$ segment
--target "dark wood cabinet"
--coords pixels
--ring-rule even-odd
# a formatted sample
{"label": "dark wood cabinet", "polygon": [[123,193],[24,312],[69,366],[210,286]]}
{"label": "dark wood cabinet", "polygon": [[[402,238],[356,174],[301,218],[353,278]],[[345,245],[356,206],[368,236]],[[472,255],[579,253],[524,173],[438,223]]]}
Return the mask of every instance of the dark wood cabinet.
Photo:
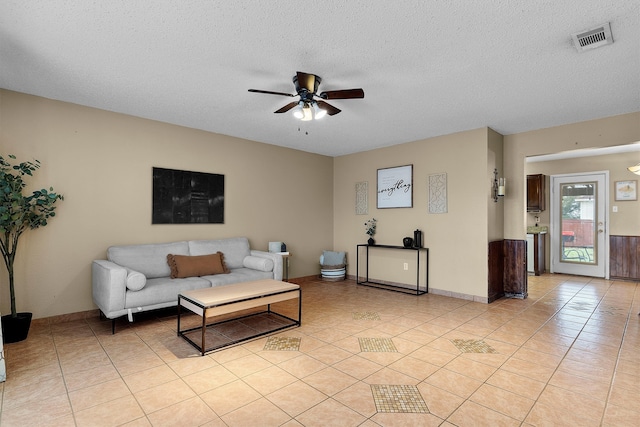
{"label": "dark wood cabinet", "polygon": [[545,175],[541,174],[536,174],[534,175],[527,175],[527,212],[540,212],[545,210],[545,186],[546,184]]}
{"label": "dark wood cabinet", "polygon": [[505,296],[521,298],[527,298],[528,288],[526,261],[527,257],[526,252],[526,240],[520,240],[504,239],[504,288]]}
{"label": "dark wood cabinet", "polygon": [[503,296],[519,298],[526,298],[528,293],[528,279],[526,261],[527,257],[526,252],[526,240],[516,240],[506,239],[504,240],[494,241],[489,243],[488,254],[489,271],[488,278],[488,303]]}
{"label": "dark wood cabinet", "polygon": [[545,233],[533,233],[533,271],[535,276],[539,276],[545,272]]}
{"label": "dark wood cabinet", "polygon": [[630,280],[640,280],[640,236],[630,236],[610,235],[610,278]]}

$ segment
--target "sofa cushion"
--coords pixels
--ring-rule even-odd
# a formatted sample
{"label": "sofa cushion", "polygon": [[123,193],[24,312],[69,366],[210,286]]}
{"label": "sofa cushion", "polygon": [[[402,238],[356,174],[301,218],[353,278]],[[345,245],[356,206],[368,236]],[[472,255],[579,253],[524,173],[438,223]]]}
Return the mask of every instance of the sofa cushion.
{"label": "sofa cushion", "polygon": [[218,252],[214,254],[195,256],[174,255],[172,254],[167,255],[167,262],[171,270],[171,279],[221,274],[228,274],[229,272],[225,265],[223,252]]}
{"label": "sofa cushion", "polygon": [[243,266],[247,268],[253,269],[265,272],[269,272],[273,271],[274,263],[271,259],[254,256],[247,256],[243,261]]}
{"label": "sofa cushion", "polygon": [[244,258],[250,255],[250,248],[248,239],[244,237],[238,237],[236,238],[231,238],[215,240],[194,240],[188,242],[190,255],[203,255],[215,253],[219,251],[223,253],[226,266],[230,269],[242,268],[243,264]]}
{"label": "sofa cushion", "polygon": [[264,272],[248,268],[240,268],[238,269],[233,269],[230,274],[223,275],[203,276],[202,279],[206,279],[210,282],[212,287],[224,285],[228,285],[245,282],[261,280],[273,278],[273,272]]}
{"label": "sofa cushion", "polygon": [[180,242],[152,244],[113,246],[107,249],[107,259],[119,265],[142,273],[149,279],[163,277],[169,277],[171,272],[166,260],[167,254],[189,255],[189,247],[186,241]]}
{"label": "sofa cushion", "polygon": [[125,309],[130,308],[144,307],[166,303],[172,303],[172,305],[177,305],[177,298],[178,294],[184,291],[205,288],[212,286],[209,281],[199,277],[195,277],[180,279],[172,279],[166,277],[162,278],[148,279],[146,285],[142,290],[135,292],[126,292]]}
{"label": "sofa cushion", "polygon": [[145,287],[146,281],[146,276],[138,271],[133,270],[129,268],[126,268],[127,271],[126,286],[129,290],[138,291]]}

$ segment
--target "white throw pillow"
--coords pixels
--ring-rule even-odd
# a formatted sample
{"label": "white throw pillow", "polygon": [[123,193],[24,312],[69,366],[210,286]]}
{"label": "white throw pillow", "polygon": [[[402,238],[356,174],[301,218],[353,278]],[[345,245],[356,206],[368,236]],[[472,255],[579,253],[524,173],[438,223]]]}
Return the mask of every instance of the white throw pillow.
{"label": "white throw pillow", "polygon": [[129,290],[134,291],[138,291],[144,288],[146,284],[146,276],[143,274],[134,270],[127,268],[127,273],[126,285]]}
{"label": "white throw pillow", "polygon": [[273,271],[274,263],[271,259],[254,256],[248,256],[244,258],[243,263],[244,267],[252,269],[266,272]]}

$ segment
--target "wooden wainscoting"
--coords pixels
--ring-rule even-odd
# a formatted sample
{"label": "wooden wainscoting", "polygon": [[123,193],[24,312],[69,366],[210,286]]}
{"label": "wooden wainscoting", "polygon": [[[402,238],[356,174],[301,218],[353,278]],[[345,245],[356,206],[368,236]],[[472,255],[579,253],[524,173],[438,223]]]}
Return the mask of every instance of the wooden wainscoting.
{"label": "wooden wainscoting", "polygon": [[503,255],[504,243],[503,239],[502,240],[489,242],[488,253],[488,260],[489,264],[488,271],[488,304],[504,296],[504,253]]}
{"label": "wooden wainscoting", "polygon": [[610,261],[609,265],[610,271],[610,278],[633,280],[640,280],[640,236],[628,236],[610,235]]}

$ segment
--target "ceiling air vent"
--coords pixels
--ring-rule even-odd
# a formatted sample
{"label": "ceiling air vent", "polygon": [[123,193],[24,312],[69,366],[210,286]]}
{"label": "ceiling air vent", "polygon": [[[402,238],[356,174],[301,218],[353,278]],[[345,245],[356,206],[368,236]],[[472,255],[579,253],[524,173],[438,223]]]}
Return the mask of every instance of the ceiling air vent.
{"label": "ceiling air vent", "polygon": [[572,34],[572,38],[576,49],[580,52],[597,48],[613,43],[613,38],[611,32],[610,23],[606,23],[597,27],[578,33]]}

